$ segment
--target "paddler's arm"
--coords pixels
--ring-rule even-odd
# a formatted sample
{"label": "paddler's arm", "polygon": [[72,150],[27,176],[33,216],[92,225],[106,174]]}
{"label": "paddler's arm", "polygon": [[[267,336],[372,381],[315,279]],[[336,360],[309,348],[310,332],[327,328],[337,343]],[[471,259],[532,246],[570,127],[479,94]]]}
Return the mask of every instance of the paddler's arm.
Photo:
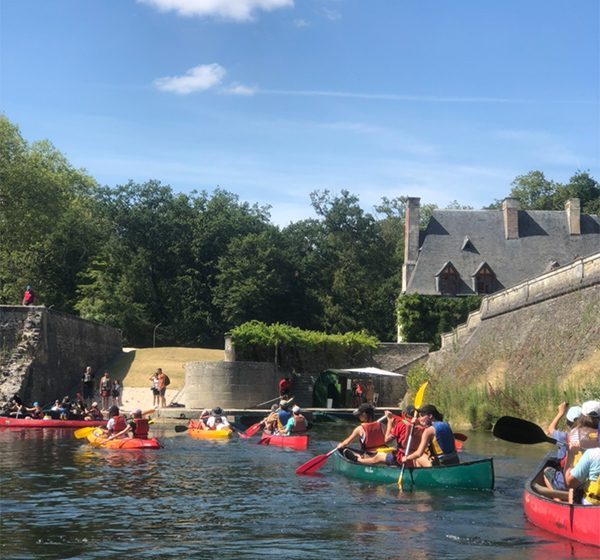
{"label": "paddler's arm", "polygon": [[432,439],[435,433],[435,429],[433,427],[429,427],[423,432],[419,446],[417,450],[403,457],[402,460],[404,462],[416,459],[422,456],[425,451],[426,447]]}
{"label": "paddler's arm", "polygon": [[566,411],[568,406],[568,402],[563,402],[558,406],[558,410],[557,414],[548,427],[546,431],[547,435],[551,436],[556,429],[559,421],[564,415]]}
{"label": "paddler's arm", "polygon": [[362,426],[357,426],[350,435],[344,440],[337,445],[336,448],[339,449],[347,447],[352,441],[361,435],[362,435],[363,431]]}
{"label": "paddler's arm", "polygon": [[125,429],[124,429],[116,434],[111,435],[107,440],[108,441],[115,439],[121,436],[127,434],[130,430],[131,432],[131,426],[128,424]]}

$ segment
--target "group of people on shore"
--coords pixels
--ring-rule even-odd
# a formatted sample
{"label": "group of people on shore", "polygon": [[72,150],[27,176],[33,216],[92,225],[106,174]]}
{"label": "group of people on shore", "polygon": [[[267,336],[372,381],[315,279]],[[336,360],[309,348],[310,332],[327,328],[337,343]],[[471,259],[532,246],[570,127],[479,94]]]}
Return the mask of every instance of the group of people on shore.
{"label": "group of people on shore", "polygon": [[153,396],[153,406],[156,408],[164,408],[167,406],[166,401],[166,390],[170,382],[170,378],[163,372],[162,368],[158,368],[150,377],[149,380],[151,384],[150,388]]}
{"label": "group of people on shore", "polygon": [[[97,389],[97,393],[101,399],[101,409],[107,411],[111,405],[121,406],[121,400],[123,387],[121,381],[117,379],[111,379],[108,371],[105,371],[99,381]],[[81,383],[84,403],[90,403],[94,398],[96,393],[95,376],[92,370],[91,366],[87,366],[84,371],[81,377]]]}
{"label": "group of people on shore", "polygon": [[[443,416],[434,405],[428,404],[416,410],[410,405],[401,415],[395,415],[387,409],[380,420],[375,420],[375,406],[371,403],[363,403],[352,413],[359,418],[360,423],[349,436],[337,445],[347,459],[364,464],[384,463],[390,466],[424,467],[454,465],[460,463],[452,430],[449,424],[443,420]],[[355,440],[360,441],[360,452],[356,452],[347,447]],[[383,420],[388,420],[384,425]]]}
{"label": "group of people on shore", "polygon": [[[565,491],[571,489],[579,490],[581,495],[576,498],[584,505],[600,505],[600,443],[599,439],[600,409],[600,401],[590,400],[583,403],[579,406],[568,407],[566,401],[560,404],[556,415],[547,429],[547,434],[557,441],[557,458],[560,464],[556,467],[547,467],[544,471],[544,482],[549,489]],[[558,424],[564,416],[568,431],[557,430]]]}

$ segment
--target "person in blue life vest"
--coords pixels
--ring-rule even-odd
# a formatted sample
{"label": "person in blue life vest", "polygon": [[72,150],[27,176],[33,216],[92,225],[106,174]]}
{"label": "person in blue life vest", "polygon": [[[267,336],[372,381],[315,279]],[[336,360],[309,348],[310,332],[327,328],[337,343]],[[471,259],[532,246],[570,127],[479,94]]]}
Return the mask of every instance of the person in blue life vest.
{"label": "person in blue life vest", "polygon": [[306,418],[302,415],[300,406],[295,405],[292,409],[292,415],[285,426],[284,431],[284,435],[298,435],[306,433],[308,428]]}
{"label": "person in blue life vest", "polygon": [[281,400],[279,404],[279,409],[277,413],[277,424],[276,428],[278,433],[285,433],[285,427],[292,416],[292,412],[290,410],[291,403],[291,399],[289,400]]}
{"label": "person in blue life vest", "polygon": [[459,460],[455,445],[454,435],[448,423],[443,421],[443,416],[434,405],[429,404],[422,407],[417,410],[417,421],[424,429],[418,449],[402,458],[402,462],[410,461],[414,461],[417,467],[426,467],[444,465],[454,465],[459,464]]}
{"label": "person in blue life vest", "polygon": [[376,451],[380,447],[385,446],[385,436],[386,428],[379,422],[375,421],[375,407],[370,403],[363,403],[357,409],[353,411],[353,415],[358,416],[360,423],[352,432],[348,437],[337,445],[337,449],[344,449],[344,456],[350,460],[357,462],[358,456],[349,449],[345,449],[355,438],[360,440],[362,452]]}

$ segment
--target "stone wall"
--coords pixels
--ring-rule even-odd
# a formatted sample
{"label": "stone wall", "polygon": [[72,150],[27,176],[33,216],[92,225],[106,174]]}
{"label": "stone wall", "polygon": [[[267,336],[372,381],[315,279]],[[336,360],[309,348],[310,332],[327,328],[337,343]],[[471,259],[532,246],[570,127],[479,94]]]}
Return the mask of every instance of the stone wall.
{"label": "stone wall", "polygon": [[470,313],[466,323],[459,326],[451,332],[443,334],[441,338],[441,350],[465,343],[482,321],[554,298],[590,286],[600,283],[600,253],[596,253],[585,258],[579,259],[568,265],[563,266],[526,282],[483,298],[479,311]]}
{"label": "stone wall", "polygon": [[26,401],[38,400],[42,404],[46,404],[58,397],[71,393],[78,387],[81,374],[86,365],[90,365],[96,371],[122,351],[121,335],[118,330],[99,323],[84,320],[75,316],[48,309],[43,306],[0,306],[0,402],[5,401],[17,392]]}

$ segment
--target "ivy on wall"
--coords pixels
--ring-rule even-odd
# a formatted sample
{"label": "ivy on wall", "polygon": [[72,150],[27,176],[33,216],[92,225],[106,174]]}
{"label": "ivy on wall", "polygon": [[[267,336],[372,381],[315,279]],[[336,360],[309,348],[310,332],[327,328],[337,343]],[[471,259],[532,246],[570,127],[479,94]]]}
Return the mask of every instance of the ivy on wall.
{"label": "ivy on wall", "polygon": [[457,326],[465,322],[469,313],[480,308],[482,296],[447,297],[416,294],[401,294],[397,301],[397,319],[402,331],[404,342],[424,342],[429,343],[432,350],[440,349],[441,334],[450,331]]}
{"label": "ivy on wall", "polygon": [[378,340],[364,332],[349,332],[342,334],[328,334],[321,332],[302,329],[279,323],[268,324],[258,321],[250,321],[236,327],[230,331],[236,354],[236,359],[240,361],[260,361],[275,362],[283,369],[302,371],[321,371],[328,368],[362,365],[368,360],[372,352],[379,344]]}

